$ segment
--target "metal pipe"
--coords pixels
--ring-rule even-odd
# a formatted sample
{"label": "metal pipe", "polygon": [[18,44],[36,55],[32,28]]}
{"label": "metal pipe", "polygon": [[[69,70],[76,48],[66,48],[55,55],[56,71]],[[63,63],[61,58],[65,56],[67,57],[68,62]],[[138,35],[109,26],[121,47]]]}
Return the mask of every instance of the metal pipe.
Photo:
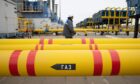
{"label": "metal pipe", "polygon": [[135,19],[135,25],[134,34],[134,38],[138,38],[139,25],[139,18],[136,14]]}
{"label": "metal pipe", "polygon": [[66,44],[64,45],[60,44],[46,45],[31,44],[23,45],[16,44],[14,45],[0,45],[0,50],[112,50],[117,49],[122,50],[127,49],[131,50],[136,49],[140,49],[140,44]]}
{"label": "metal pipe", "polygon": [[113,39],[99,38],[101,39],[86,38],[82,38],[68,39],[46,39],[42,38],[40,39],[0,39],[0,44],[4,45],[4,44],[8,45],[7,44],[13,45],[14,44],[24,44],[22,45],[27,44],[40,44],[44,45],[45,44],[140,44],[140,39],[123,38]]}
{"label": "metal pipe", "polygon": [[139,58],[140,60],[140,50],[108,50],[98,51],[100,50],[92,51],[88,50],[80,51],[81,50],[75,51],[68,51],[62,50],[64,51],[0,51],[0,76],[116,76],[120,75],[121,76],[127,76],[140,75],[140,66],[139,68],[140,63]]}
{"label": "metal pipe", "polygon": [[[75,32],[99,32],[97,31],[101,32],[104,31],[102,32],[107,32],[116,31],[111,29],[109,31],[107,28],[103,29],[86,29],[80,28],[82,29],[79,28],[74,29]],[[49,32],[63,32],[63,29],[49,29]],[[42,29],[37,29],[35,30],[33,31],[35,32],[39,32],[37,33],[42,32],[43,34],[44,30]],[[132,32],[129,30],[128,30],[128,31]]]}

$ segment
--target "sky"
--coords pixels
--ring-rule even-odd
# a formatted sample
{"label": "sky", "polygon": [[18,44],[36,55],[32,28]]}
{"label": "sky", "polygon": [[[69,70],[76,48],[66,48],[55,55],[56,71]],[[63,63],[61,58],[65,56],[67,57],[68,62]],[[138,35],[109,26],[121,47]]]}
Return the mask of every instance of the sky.
{"label": "sky", "polygon": [[[79,22],[85,19],[85,18],[92,17],[92,15],[100,10],[102,10],[106,8],[107,7],[127,7],[126,0],[61,0],[61,16],[63,21],[65,22],[67,18],[69,15],[73,15],[74,17],[74,25]],[[59,3],[59,0],[56,0],[56,3]]]}

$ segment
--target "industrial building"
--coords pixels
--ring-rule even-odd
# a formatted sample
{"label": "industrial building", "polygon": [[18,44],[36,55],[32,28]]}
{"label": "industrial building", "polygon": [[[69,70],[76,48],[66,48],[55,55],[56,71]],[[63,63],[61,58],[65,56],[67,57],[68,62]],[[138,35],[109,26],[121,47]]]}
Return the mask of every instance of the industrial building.
{"label": "industrial building", "polygon": [[18,23],[17,16],[18,18],[17,14],[17,10],[16,3],[10,0],[4,1],[6,0],[1,0],[0,3],[0,12],[1,10],[0,15],[0,20],[1,18],[0,25],[0,37],[5,37],[16,36],[16,35],[18,32],[18,24],[17,26]]}
{"label": "industrial building", "polygon": [[[104,6],[99,9],[101,10],[95,11],[98,8],[95,4],[107,4],[97,0],[89,0],[93,5],[94,9],[89,4],[90,10],[94,11],[90,16],[83,15],[89,11],[83,9],[89,5],[82,1],[84,0],[79,0],[80,3],[77,3],[71,0],[70,1],[58,0],[0,0],[0,84],[140,84],[140,47],[140,24],[139,20],[140,16],[140,0],[125,0],[126,7],[111,7],[112,4],[118,1],[112,1],[112,3],[108,3],[108,7],[106,9]],[[74,15],[69,15],[70,9],[74,12],[79,11],[84,19],[78,19],[81,16],[77,14],[78,17],[74,17]],[[81,7],[79,4],[85,5]],[[124,4],[117,2],[120,4],[124,5]],[[80,9],[77,9],[79,5]],[[65,3],[68,1],[70,3]],[[73,5],[76,4],[76,7]],[[77,18],[78,20],[76,23]]]}
{"label": "industrial building", "polygon": [[[37,31],[41,29],[41,30],[45,31],[49,28],[60,27],[62,27],[63,24],[61,19],[57,16],[58,12],[58,5],[57,3],[56,5],[54,0],[43,1],[43,0],[32,1],[24,0],[1,0],[1,8],[0,6],[1,12],[1,25],[0,29],[1,29],[0,37],[16,37],[25,35],[22,33],[28,31],[26,30]],[[47,28],[46,29],[46,24],[49,27]]]}

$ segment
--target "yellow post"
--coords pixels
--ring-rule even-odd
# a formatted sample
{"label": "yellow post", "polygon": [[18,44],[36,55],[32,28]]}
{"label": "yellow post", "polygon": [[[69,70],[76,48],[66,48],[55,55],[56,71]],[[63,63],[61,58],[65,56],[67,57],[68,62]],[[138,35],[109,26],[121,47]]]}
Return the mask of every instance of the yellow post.
{"label": "yellow post", "polygon": [[139,58],[140,60],[140,50],[100,50],[102,51],[97,50],[95,51],[87,50],[79,51],[81,50],[73,51],[64,51],[66,50],[58,51],[18,51],[2,51],[4,50],[0,51],[0,76],[118,76],[118,75],[122,76],[127,76],[140,75],[140,66],[139,68],[140,63]]}
{"label": "yellow post", "polygon": [[113,8],[114,13],[113,20],[113,24],[115,28],[115,24],[116,20],[115,22],[116,16],[116,10],[117,10],[114,6],[112,9],[111,7],[111,11]]}
{"label": "yellow post", "polygon": [[114,14],[113,18],[112,16],[113,20],[113,24],[112,31],[113,32],[115,27],[116,21],[115,22],[116,18],[116,8],[114,6],[112,9],[111,7],[111,11],[113,8]]}
{"label": "yellow post", "polygon": [[109,7],[106,8],[106,9],[108,12],[108,29],[109,31],[110,21],[111,13],[110,12],[111,8]]}
{"label": "yellow post", "polygon": [[[129,22],[129,18],[125,19],[127,20],[126,25],[127,23],[127,28],[128,30]],[[126,17],[128,17],[128,8],[126,8],[127,10]]]}
{"label": "yellow post", "polygon": [[119,17],[118,15],[119,20],[118,29],[120,29],[121,25],[121,8],[120,7],[116,8],[119,10]]}
{"label": "yellow post", "polygon": [[126,17],[125,15],[126,21],[126,30],[128,30],[128,19],[129,21],[128,12],[128,8],[124,8],[121,10],[127,10]]}

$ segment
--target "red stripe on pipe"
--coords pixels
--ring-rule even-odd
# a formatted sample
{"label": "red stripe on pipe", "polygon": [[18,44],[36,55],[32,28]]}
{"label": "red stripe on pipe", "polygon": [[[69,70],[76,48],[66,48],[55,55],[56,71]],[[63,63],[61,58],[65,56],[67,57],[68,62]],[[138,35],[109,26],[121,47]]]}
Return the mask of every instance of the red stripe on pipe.
{"label": "red stripe on pipe", "polygon": [[53,44],[53,39],[49,39],[48,42],[48,44]]}
{"label": "red stripe on pipe", "polygon": [[95,50],[98,50],[98,46],[99,45],[95,44]]}
{"label": "red stripe on pipe", "polygon": [[41,36],[40,43],[41,44],[43,45],[44,43],[44,38],[42,37]]}
{"label": "red stripe on pipe", "polygon": [[40,40],[41,50],[44,50],[44,39],[43,36]]}
{"label": "red stripe on pipe", "polygon": [[112,68],[111,75],[118,75],[120,71],[120,60],[118,52],[115,50],[111,50],[109,51],[111,56],[112,62]]}
{"label": "red stripe on pipe", "polygon": [[82,38],[82,44],[86,44],[86,39],[84,38]]}
{"label": "red stripe on pipe", "polygon": [[90,50],[93,50],[91,43],[89,46]]}
{"label": "red stripe on pipe", "polygon": [[20,75],[18,71],[18,59],[20,55],[21,51],[22,50],[18,50],[14,51],[11,55],[9,62],[9,68],[11,75],[15,76],[19,76]]}
{"label": "red stripe on pipe", "polygon": [[35,48],[35,50],[38,50],[39,45],[37,44]]}
{"label": "red stripe on pipe", "polygon": [[92,51],[93,55],[94,67],[94,73],[93,71],[94,74],[92,75],[97,76],[101,76],[102,75],[103,65],[101,52],[99,50],[96,50]]}
{"label": "red stripe on pipe", "polygon": [[92,38],[90,38],[90,44],[94,44],[94,39]]}
{"label": "red stripe on pipe", "polygon": [[29,76],[35,76],[36,75],[35,72],[34,61],[35,63],[35,58],[37,51],[30,51],[30,53],[28,55],[27,62],[26,67],[27,65],[27,72]]}
{"label": "red stripe on pipe", "polygon": [[41,50],[44,50],[44,44],[41,45]]}

